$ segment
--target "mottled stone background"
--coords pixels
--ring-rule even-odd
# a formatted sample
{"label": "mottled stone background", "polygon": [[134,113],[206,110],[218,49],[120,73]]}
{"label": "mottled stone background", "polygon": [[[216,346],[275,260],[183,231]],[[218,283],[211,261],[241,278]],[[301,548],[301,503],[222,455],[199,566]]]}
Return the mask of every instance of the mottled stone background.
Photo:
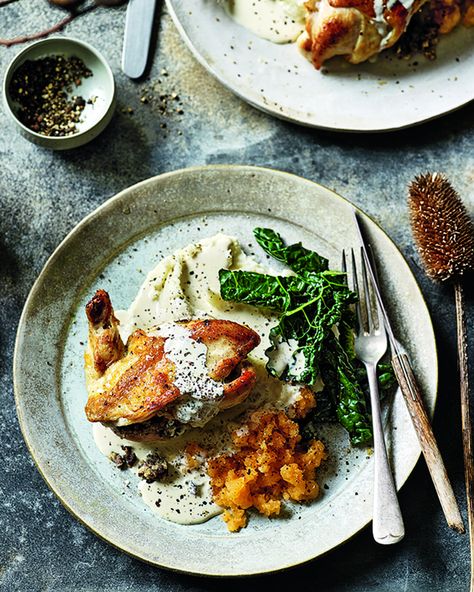
{"label": "mottled stone background", "polygon": [[[125,9],[99,10],[72,23],[66,34],[90,41],[105,54],[114,72],[118,88],[118,110],[110,126],[93,144],[63,155],[38,148],[18,136],[2,109],[0,113],[0,431],[1,435],[0,510],[0,589],[7,591],[166,591],[274,588],[279,591],[299,584],[302,589],[338,592],[378,590],[385,592],[463,591],[468,589],[468,539],[448,530],[424,465],[421,461],[400,494],[407,530],[405,541],[394,547],[376,546],[368,528],[344,546],[306,566],[277,576],[225,582],[169,573],[134,560],[105,543],[72,518],[46,486],[30,458],[22,438],[15,413],[11,370],[15,333],[21,310],[31,285],[54,248],[83,217],[121,189],[153,175],[178,168],[209,163],[245,163],[268,166],[296,173],[324,184],[347,197],[378,220],[403,251],[419,279],[433,315],[440,353],[440,392],[435,428],[459,497],[465,512],[456,372],[454,312],[450,290],[432,286],[423,276],[411,241],[406,208],[406,185],[415,174],[427,170],[445,170],[474,212],[474,105],[411,131],[381,135],[345,135],[299,128],[263,115],[230,94],[202,69],[183,45],[165,9],[162,13],[150,79],[140,83],[130,82],[119,69]],[[47,6],[46,0],[21,0],[0,9],[0,38],[33,31],[59,18],[60,12]],[[160,114],[159,101],[141,104],[142,89],[159,80],[164,93],[178,93],[184,113]],[[0,73],[20,48],[0,47]],[[473,331],[472,291],[470,295],[470,327]],[[132,107],[133,115],[121,111]],[[170,75],[160,74],[164,67]]]}

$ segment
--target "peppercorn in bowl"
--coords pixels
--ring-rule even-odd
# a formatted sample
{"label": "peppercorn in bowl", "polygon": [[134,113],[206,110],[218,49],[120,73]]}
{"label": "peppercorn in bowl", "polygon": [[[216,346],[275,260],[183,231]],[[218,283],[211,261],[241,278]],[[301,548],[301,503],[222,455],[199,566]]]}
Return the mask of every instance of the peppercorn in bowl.
{"label": "peppercorn in bowl", "polygon": [[70,149],[86,144],[102,132],[111,120],[115,106],[115,85],[112,72],[104,57],[87,43],[70,38],[55,37],[40,41],[29,46],[19,53],[10,64],[5,75],[3,87],[4,106],[22,135],[27,139],[43,147],[59,150]]}

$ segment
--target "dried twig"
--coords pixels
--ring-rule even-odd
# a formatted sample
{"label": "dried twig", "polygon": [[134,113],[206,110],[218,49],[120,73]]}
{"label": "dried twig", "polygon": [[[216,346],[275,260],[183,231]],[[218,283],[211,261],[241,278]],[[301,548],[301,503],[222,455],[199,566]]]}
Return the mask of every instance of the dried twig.
{"label": "dried twig", "polygon": [[5,6],[18,0],[0,0],[0,7]]}
{"label": "dried twig", "polygon": [[[26,42],[43,38],[60,31],[76,18],[94,10],[99,7],[97,5],[92,5],[81,10],[70,14],[54,25],[42,31],[27,35],[19,36],[15,38],[7,39],[0,39],[0,45],[8,47]],[[7,0],[7,3],[13,1],[15,0]],[[1,2],[5,3],[5,0],[0,0]],[[0,3],[0,7],[4,4]]]}

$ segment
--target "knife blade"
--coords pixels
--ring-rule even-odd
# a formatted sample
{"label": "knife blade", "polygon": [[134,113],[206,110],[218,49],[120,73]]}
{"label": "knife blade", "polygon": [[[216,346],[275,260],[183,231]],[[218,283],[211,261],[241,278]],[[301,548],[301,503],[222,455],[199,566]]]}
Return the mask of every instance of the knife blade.
{"label": "knife blade", "polygon": [[154,16],[156,5],[156,0],[129,0],[126,16],[123,51],[122,56],[122,71],[129,77],[133,79],[139,78],[144,74],[148,59],[150,45],[153,27]]}
{"label": "knife blade", "polygon": [[464,526],[457,502],[438,446],[429,419],[424,403],[420,387],[418,385],[407,354],[405,350],[395,337],[387,311],[384,305],[376,274],[375,268],[370,260],[368,248],[363,233],[363,228],[356,211],[354,209],[353,214],[359,240],[361,244],[363,258],[370,276],[388,335],[392,354],[392,365],[411,418],[422,451],[448,525],[453,529],[461,533],[465,532]]}

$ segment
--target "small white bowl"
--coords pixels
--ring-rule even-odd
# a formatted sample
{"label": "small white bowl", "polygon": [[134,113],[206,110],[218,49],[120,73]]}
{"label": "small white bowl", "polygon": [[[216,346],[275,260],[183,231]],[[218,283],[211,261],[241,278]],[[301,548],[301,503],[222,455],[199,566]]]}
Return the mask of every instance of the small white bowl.
{"label": "small white bowl", "polygon": [[[3,98],[6,111],[11,117],[22,135],[30,141],[43,147],[59,150],[71,149],[88,143],[102,132],[111,120],[114,112],[116,100],[114,78],[111,69],[103,56],[88,43],[67,37],[53,37],[36,42],[22,50],[12,61],[6,71],[3,86]],[[93,73],[91,77],[83,79],[77,92],[86,100],[95,97],[94,102],[85,106],[81,116],[81,122],[77,124],[78,132],[70,136],[56,137],[46,136],[30,129],[20,122],[17,116],[18,106],[10,95],[9,88],[12,77],[18,68],[27,60],[34,60],[52,55],[75,56],[81,59],[84,63]]]}

